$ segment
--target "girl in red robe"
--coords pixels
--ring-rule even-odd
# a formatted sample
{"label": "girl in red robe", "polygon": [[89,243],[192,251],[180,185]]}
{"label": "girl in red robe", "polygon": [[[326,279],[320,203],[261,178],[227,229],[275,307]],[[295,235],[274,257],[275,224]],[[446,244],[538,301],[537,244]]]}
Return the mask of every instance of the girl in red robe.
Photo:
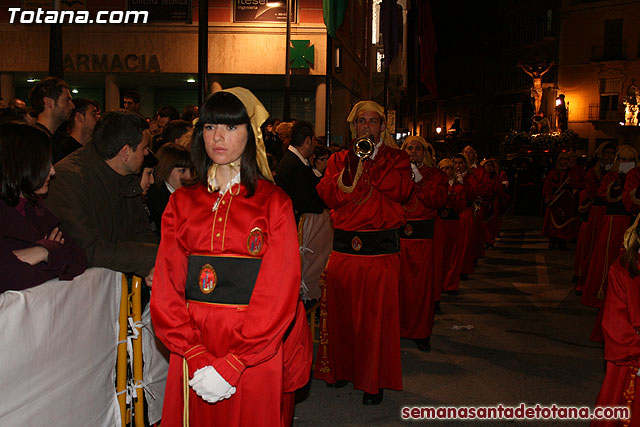
{"label": "girl in red robe", "polygon": [[415,188],[409,201],[403,205],[406,216],[406,223],[400,230],[401,263],[399,288],[400,336],[414,340],[419,350],[430,351],[430,338],[434,323],[436,288],[440,286],[442,266],[442,254],[434,245],[434,227],[437,210],[445,205],[447,198],[447,179],[443,172],[433,166],[433,161],[426,141],[421,136],[410,136],[404,142],[402,148],[408,153],[411,163]]}
{"label": "girl in red robe", "polygon": [[151,314],[157,335],[171,352],[162,419],[163,425],[220,426],[267,426],[290,425],[292,417],[292,391],[306,383],[310,375],[311,353],[310,335],[299,296],[300,282],[300,262],[296,227],[290,198],[272,182],[260,127],[269,114],[251,92],[242,88],[233,88],[212,94],[200,109],[201,115],[193,134],[191,154],[199,179],[195,185],[181,187],[172,194],[162,219],[162,237],[157,257],[151,303]]}
{"label": "girl in red robe", "polygon": [[640,269],[638,256],[640,245],[640,230],[638,226],[640,216],[638,216],[631,227],[624,233],[624,246],[625,250],[621,256],[611,267],[608,274],[608,291],[603,309],[602,326],[605,344],[606,375],[596,401],[595,407],[626,406],[630,411],[630,419],[593,421],[591,427],[612,426],[640,426],[640,395],[638,373],[640,366]]}

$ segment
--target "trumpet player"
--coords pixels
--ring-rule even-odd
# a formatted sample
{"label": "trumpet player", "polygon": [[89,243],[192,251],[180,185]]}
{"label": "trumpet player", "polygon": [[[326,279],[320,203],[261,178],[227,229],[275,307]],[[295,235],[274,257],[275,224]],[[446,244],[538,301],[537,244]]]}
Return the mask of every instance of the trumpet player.
{"label": "trumpet player", "polygon": [[397,148],[386,127],[383,107],[373,101],[361,101],[356,104],[347,118],[354,141],[350,148],[331,156],[324,176],[317,187],[318,193],[332,211],[332,218],[335,229],[333,248],[323,276],[325,284],[321,304],[321,326],[320,342],[314,376],[338,388],[352,382],[355,389],[364,391],[362,403],[366,405],[377,405],[383,400],[383,388],[402,390],[398,288],[400,265],[399,227],[404,224],[404,211],[401,205],[408,200],[413,188],[408,155]]}
{"label": "trumpet player", "polygon": [[434,322],[436,295],[436,287],[440,285],[443,264],[442,251],[436,249],[433,243],[435,219],[437,215],[437,210],[445,206],[448,194],[448,177],[435,166],[428,144],[422,136],[410,136],[404,142],[402,148],[409,155],[414,185],[414,191],[408,202],[403,205],[406,216],[406,223],[400,230],[401,265],[399,289],[400,315],[400,331],[402,337],[413,339],[420,351],[426,352],[431,349],[430,338]]}

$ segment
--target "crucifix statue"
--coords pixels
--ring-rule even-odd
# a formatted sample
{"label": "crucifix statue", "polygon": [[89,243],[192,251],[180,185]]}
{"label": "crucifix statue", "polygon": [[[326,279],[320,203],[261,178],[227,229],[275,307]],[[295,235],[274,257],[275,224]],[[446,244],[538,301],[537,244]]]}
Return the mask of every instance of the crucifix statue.
{"label": "crucifix statue", "polygon": [[555,64],[552,60],[545,68],[545,64],[538,65],[534,68],[533,66],[527,65],[520,63],[517,65],[526,73],[532,78],[531,97],[533,99],[534,107],[534,115],[540,114],[540,109],[542,97],[542,76]]}

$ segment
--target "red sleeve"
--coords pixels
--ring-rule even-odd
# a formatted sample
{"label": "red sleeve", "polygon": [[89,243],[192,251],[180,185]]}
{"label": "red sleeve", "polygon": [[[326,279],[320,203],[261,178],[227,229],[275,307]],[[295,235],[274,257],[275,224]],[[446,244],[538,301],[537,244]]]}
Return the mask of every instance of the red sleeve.
{"label": "red sleeve", "polygon": [[548,174],[542,189],[542,194],[545,199],[551,198],[555,190],[560,184],[558,176],[556,169],[551,169]]}
{"label": "red sleeve", "polygon": [[481,190],[481,186],[476,175],[469,173],[467,173],[463,179],[464,190],[467,200],[472,201],[479,197]]}
{"label": "red sleeve", "polygon": [[430,168],[423,165],[419,170],[424,179],[417,183],[418,190],[417,197],[427,208],[434,209],[440,209],[446,205],[449,186],[447,177],[445,173],[435,168]]}
{"label": "red sleeve", "polygon": [[569,175],[571,179],[571,187],[575,189],[581,190],[581,189],[585,188],[585,172],[582,166],[577,165],[569,169]]}
{"label": "red sleeve", "polygon": [[611,188],[614,183],[618,178],[618,172],[609,172],[604,176],[598,189],[598,197],[600,197],[606,201],[612,203],[616,201],[611,198]]}
{"label": "red sleeve", "polygon": [[[213,363],[214,357],[204,349],[203,342],[200,331],[192,321],[185,300],[185,283],[187,274],[188,252],[178,244],[177,231],[183,224],[176,224],[179,210],[176,205],[177,198],[175,193],[170,199],[162,218],[162,238],[160,243],[156,260],[150,308],[155,331],[170,351],[186,358],[199,356],[206,359],[199,368]],[[190,376],[194,372],[190,363]]]}
{"label": "red sleeve", "polygon": [[405,203],[409,198],[413,190],[413,182],[411,178],[411,168],[409,158],[405,151],[385,147],[384,151],[379,153],[381,158],[376,160],[371,167],[370,177],[372,186],[388,198],[397,203]]}
{"label": "red sleeve", "polygon": [[623,203],[626,210],[634,215],[638,214],[640,211],[640,195],[637,190],[640,184],[640,168],[634,168],[627,174],[623,191]]}
{"label": "red sleeve", "polygon": [[605,339],[605,359],[615,363],[621,363],[637,361],[640,357],[640,337],[638,333],[639,322],[638,315],[640,307],[639,278],[632,279],[626,270],[617,262],[609,269],[607,294],[603,311],[602,326]]}
{"label": "red sleeve", "polygon": [[598,197],[598,188],[600,184],[600,180],[595,172],[595,168],[591,168],[587,173],[585,179],[585,187],[588,197],[594,200]]}
{"label": "red sleeve", "polygon": [[345,205],[354,200],[360,200],[366,193],[369,188],[368,177],[361,177],[350,187],[344,186],[342,182],[342,175],[345,169],[345,164],[348,153],[346,149],[333,155],[329,158],[326,170],[322,179],[316,187],[318,194],[328,207],[332,209],[336,209]]}
{"label": "red sleeve", "polygon": [[466,196],[463,185],[455,183],[451,186],[449,186],[449,191],[447,203],[447,207],[452,207],[459,213],[463,211],[466,207]]}

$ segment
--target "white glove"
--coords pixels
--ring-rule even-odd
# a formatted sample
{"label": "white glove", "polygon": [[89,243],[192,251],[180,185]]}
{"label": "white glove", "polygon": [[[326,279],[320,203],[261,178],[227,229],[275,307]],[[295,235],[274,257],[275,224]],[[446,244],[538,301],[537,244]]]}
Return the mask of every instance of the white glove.
{"label": "white glove", "polygon": [[209,365],[198,370],[194,374],[193,379],[189,381],[189,385],[193,388],[197,395],[201,397],[206,401],[210,403],[214,403],[224,399],[230,398],[236,391],[236,388],[231,386],[213,367]]}
{"label": "white glove", "polygon": [[416,183],[421,181],[423,177],[422,176],[418,168],[415,164],[411,163],[411,167],[413,174],[413,178]]}

